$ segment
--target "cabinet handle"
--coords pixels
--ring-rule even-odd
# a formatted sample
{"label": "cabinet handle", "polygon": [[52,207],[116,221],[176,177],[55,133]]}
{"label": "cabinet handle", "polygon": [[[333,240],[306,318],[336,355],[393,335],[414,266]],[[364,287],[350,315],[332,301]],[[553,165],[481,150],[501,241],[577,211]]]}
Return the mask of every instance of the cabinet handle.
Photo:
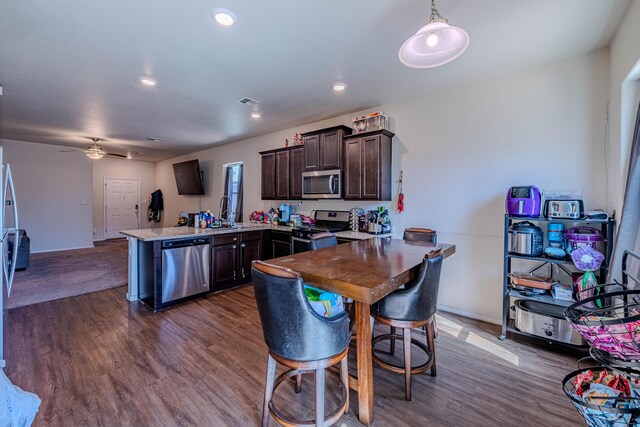
{"label": "cabinet handle", "polygon": [[242,274],[242,278],[245,278],[246,276],[245,272],[244,267],[242,267],[241,272]]}
{"label": "cabinet handle", "polygon": [[237,245],[233,245],[233,247],[231,248],[236,249],[237,247]]}
{"label": "cabinet handle", "polygon": [[243,248],[246,247],[246,244],[242,243],[244,244],[241,244],[242,249]]}
{"label": "cabinet handle", "polygon": [[237,237],[235,237],[234,236],[233,241],[237,241]]}

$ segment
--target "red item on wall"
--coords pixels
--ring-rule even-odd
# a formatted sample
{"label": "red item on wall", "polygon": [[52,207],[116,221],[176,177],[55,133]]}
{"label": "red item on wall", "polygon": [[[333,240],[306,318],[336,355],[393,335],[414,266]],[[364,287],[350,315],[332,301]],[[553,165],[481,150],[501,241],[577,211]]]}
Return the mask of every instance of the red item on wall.
{"label": "red item on wall", "polygon": [[397,209],[398,213],[402,213],[404,210],[404,195],[402,191],[402,177],[403,173],[401,170],[400,174],[399,187],[399,191]]}

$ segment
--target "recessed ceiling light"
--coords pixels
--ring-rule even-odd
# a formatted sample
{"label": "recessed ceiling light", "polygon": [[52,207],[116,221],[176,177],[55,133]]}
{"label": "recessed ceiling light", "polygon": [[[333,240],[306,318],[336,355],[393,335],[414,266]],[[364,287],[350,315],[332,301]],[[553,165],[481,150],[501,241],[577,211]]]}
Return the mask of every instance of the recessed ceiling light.
{"label": "recessed ceiling light", "polygon": [[339,92],[344,91],[347,87],[348,86],[344,83],[335,83],[332,85],[332,89],[335,91]]}
{"label": "recessed ceiling light", "polygon": [[261,117],[261,114],[257,112],[253,112],[252,114],[251,112],[251,117],[257,119]]}
{"label": "recessed ceiling light", "polygon": [[156,85],[157,83],[154,79],[147,77],[142,77],[140,80],[140,82],[144,85],[152,87]]}
{"label": "recessed ceiling light", "polygon": [[212,14],[215,21],[220,25],[227,27],[232,26],[235,22],[236,18],[234,13],[226,9],[219,8],[214,10]]}
{"label": "recessed ceiling light", "polygon": [[163,139],[156,137],[148,137],[147,140],[154,142],[159,142],[163,141]]}
{"label": "recessed ceiling light", "polygon": [[132,155],[130,154],[129,154],[125,157],[128,159],[132,159]]}

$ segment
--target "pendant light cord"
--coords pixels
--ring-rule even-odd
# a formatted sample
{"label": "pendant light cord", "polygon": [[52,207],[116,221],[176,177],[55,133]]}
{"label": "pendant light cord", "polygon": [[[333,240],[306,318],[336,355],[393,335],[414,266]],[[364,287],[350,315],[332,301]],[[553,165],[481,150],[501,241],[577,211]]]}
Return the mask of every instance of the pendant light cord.
{"label": "pendant light cord", "polygon": [[437,9],[435,4],[435,0],[432,0],[430,21],[428,22],[448,22],[448,20],[442,17]]}

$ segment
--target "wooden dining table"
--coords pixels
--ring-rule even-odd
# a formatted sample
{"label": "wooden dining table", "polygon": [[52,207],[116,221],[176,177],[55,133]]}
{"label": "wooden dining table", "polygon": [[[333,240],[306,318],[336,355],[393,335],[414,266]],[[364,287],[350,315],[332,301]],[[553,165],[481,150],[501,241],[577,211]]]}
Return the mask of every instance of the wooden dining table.
{"label": "wooden dining table", "polygon": [[354,300],[355,311],[357,358],[357,377],[350,376],[349,387],[358,392],[359,421],[369,426],[373,420],[374,397],[372,367],[372,330],[370,320],[370,306],[378,301],[415,277],[419,269],[425,254],[437,248],[442,248],[445,259],[455,253],[455,245],[443,243],[423,243],[387,238],[372,238],[278,258],[268,261],[271,264],[288,268],[299,273],[305,283],[324,290],[333,292]]}

